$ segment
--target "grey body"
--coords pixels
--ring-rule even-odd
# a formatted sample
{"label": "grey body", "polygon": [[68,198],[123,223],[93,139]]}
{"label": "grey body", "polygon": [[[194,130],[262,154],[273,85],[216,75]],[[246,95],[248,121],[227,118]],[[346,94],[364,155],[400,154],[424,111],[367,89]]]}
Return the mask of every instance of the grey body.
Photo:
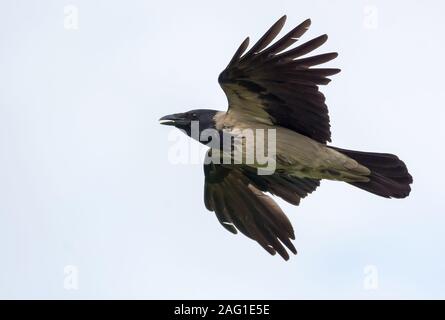
{"label": "grey body", "polygon": [[[369,180],[370,170],[353,159],[331,148],[308,137],[283,127],[274,125],[273,123],[260,122],[246,118],[233,117],[230,113],[222,112],[218,112],[214,117],[216,128],[234,136],[242,137],[243,130],[248,129],[252,130],[259,129],[267,130],[272,129],[276,131],[276,169],[300,178],[326,179],[349,182],[357,181],[361,181],[365,182]],[[243,144],[243,152],[246,152],[245,144]]]}

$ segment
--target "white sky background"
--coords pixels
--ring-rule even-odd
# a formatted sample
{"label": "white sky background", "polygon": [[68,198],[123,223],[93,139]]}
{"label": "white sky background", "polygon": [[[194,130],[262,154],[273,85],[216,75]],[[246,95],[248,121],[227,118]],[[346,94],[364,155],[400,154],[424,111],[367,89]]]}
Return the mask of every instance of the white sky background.
{"label": "white sky background", "polygon": [[[0,298],[267,298],[445,298],[444,173],[444,120],[443,57],[444,4],[438,1],[159,1],[7,1],[0,3]],[[401,201],[383,199],[342,183],[325,182],[297,208],[279,201],[295,227],[299,254],[287,262],[269,255],[257,244],[241,235],[234,236],[220,226],[214,214],[206,211],[203,201],[203,173],[201,165],[173,165],[168,159],[170,128],[158,125],[159,116],[195,108],[225,109],[227,103],[216,78],[247,34],[255,41],[285,12],[288,16],[286,31],[310,16],[313,26],[303,39],[307,40],[327,32],[331,38],[319,52],[339,51],[340,57],[328,65],[343,70],[324,91],[330,110],[334,145],[345,148],[396,153],[406,162],[415,180],[410,198]],[[79,9],[79,30],[64,30],[64,5],[73,4]],[[73,264],[78,270],[78,290],[64,289],[64,267]],[[366,291],[364,270],[368,265],[378,268],[378,288]],[[366,10],[367,6],[378,11],[377,28]]]}

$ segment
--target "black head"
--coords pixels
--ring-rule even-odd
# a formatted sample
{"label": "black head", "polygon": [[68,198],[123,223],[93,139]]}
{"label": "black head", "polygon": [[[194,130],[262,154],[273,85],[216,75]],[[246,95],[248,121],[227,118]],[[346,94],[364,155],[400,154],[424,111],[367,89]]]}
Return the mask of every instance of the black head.
{"label": "black head", "polygon": [[193,110],[183,113],[179,113],[165,116],[160,119],[159,120],[161,124],[166,125],[174,126],[179,129],[184,130],[190,137],[192,134],[192,128],[195,126],[198,130],[199,135],[204,129],[211,129],[215,128],[215,124],[214,117],[218,111],[214,110],[204,109],[196,109],[198,110]]}

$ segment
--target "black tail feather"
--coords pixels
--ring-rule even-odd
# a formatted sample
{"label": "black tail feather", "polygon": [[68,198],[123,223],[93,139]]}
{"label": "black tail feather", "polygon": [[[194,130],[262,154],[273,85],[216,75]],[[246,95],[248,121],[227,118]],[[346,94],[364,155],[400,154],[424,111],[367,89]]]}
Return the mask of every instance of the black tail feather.
{"label": "black tail feather", "polygon": [[377,195],[388,198],[406,198],[410,193],[411,189],[410,185],[413,181],[412,175],[410,175],[406,166],[396,155],[383,153],[362,152],[331,147],[337,151],[342,153],[355,160],[372,171],[370,175],[369,174],[370,182],[350,182],[350,184]]}

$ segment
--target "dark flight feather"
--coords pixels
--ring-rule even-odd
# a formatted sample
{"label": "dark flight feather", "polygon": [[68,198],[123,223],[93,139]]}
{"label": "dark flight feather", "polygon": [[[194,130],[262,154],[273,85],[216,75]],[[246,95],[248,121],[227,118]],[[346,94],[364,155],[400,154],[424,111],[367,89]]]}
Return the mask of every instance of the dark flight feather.
{"label": "dark flight feather", "polygon": [[268,48],[263,51],[263,57],[267,57],[270,55],[274,55],[286,49],[293,44],[298,41],[298,40],[308,29],[310,27],[311,21],[310,19],[307,19],[284,36]]}
{"label": "dark flight feather", "polygon": [[286,15],[284,15],[276,22],[272,26],[252,47],[242,58],[242,60],[246,60],[250,58],[253,54],[256,54],[269,45],[275,38],[279,33],[283,27],[285,23],[286,19]]}
{"label": "dark flight feather", "polygon": [[294,59],[309,53],[315,50],[325,43],[328,39],[327,35],[323,35],[306,42],[299,46],[284,53],[280,54],[278,54],[274,57],[268,60],[268,63],[270,63],[278,61],[278,60],[287,61],[290,59]]}
{"label": "dark flight feather", "polygon": [[336,53],[325,53],[327,54],[323,54],[310,57],[301,59],[293,60],[293,62],[289,63],[290,66],[303,67],[307,67],[307,68],[312,66],[322,64],[327,62],[337,57],[339,55]]}
{"label": "dark flight feather", "polygon": [[242,43],[235,53],[230,62],[229,63],[228,67],[231,67],[234,63],[238,61],[247,48],[250,40],[248,36]]}

